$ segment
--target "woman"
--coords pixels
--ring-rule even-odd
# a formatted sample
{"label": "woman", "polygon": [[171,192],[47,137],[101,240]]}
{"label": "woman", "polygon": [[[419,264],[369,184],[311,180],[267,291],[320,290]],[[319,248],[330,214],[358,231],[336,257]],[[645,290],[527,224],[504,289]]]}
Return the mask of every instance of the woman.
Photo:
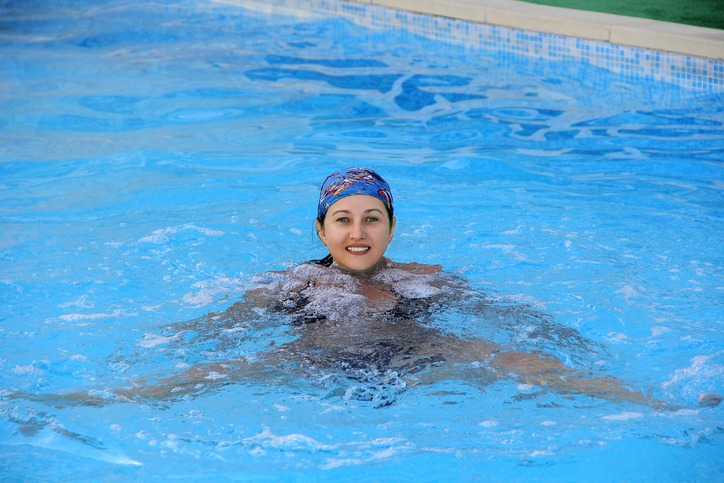
{"label": "woman", "polygon": [[[151,382],[139,381],[134,387],[115,391],[111,397],[97,398],[83,392],[43,398],[56,403],[104,404],[116,400],[180,397],[241,380],[282,381],[290,377],[307,377],[351,398],[373,401],[377,406],[390,405],[404,388],[449,379],[459,379],[485,385],[505,377],[521,383],[563,393],[576,393],[617,401],[629,401],[662,409],[668,404],[627,388],[615,378],[602,377],[564,365],[560,360],[539,350],[517,350],[493,341],[516,325],[524,325],[535,344],[531,349],[568,345],[574,358],[594,351],[593,345],[572,330],[554,325],[548,318],[524,306],[499,306],[468,287],[462,279],[444,273],[439,266],[392,262],[383,256],[395,233],[393,198],[389,185],[374,170],[350,167],[330,175],[322,185],[316,222],[317,236],[330,252],[328,256],[283,272],[270,274],[224,313],[209,315],[183,325],[170,326],[171,338],[200,345],[210,341],[223,348],[239,348],[238,333],[251,333],[258,339],[271,327],[283,327],[282,334],[270,335],[267,347],[221,362],[200,362],[181,374]],[[436,321],[450,306],[494,330],[489,340],[456,335]],[[701,397],[700,405],[717,405],[721,398],[710,393]]]}

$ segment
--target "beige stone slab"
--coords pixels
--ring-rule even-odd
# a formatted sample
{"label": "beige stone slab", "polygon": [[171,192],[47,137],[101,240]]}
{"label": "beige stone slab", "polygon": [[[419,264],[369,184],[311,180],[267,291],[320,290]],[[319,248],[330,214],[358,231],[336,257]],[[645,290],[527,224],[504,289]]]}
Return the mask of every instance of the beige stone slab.
{"label": "beige stone slab", "polygon": [[645,20],[638,25],[617,25],[612,27],[610,41],[615,44],[632,45],[645,48],[681,53],[701,57],[724,60],[724,31],[716,29],[698,28],[693,36],[690,27],[669,23],[650,21],[657,25],[651,25]]}
{"label": "beige stone slab", "polygon": [[488,23],[496,25],[547,33],[577,37],[592,40],[609,41],[610,27],[607,23],[590,18],[590,16],[574,10],[557,11],[524,8],[518,4],[513,4],[511,8],[490,7],[488,17]]}
{"label": "beige stone slab", "polygon": [[371,4],[405,11],[447,17],[479,23],[488,23],[487,18],[488,6],[479,1],[471,0],[371,0]]}

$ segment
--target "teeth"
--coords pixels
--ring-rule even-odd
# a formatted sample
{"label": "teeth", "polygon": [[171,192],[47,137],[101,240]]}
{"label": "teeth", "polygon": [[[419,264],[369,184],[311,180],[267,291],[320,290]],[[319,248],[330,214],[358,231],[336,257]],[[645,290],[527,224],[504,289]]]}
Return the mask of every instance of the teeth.
{"label": "teeth", "polygon": [[368,248],[370,247],[348,247],[347,250],[353,252],[364,252],[370,249]]}

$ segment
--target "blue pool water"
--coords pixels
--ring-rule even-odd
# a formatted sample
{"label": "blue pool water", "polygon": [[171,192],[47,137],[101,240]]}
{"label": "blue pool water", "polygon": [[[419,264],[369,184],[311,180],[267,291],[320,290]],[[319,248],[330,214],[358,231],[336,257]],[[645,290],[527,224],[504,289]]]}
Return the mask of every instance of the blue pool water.
{"label": "blue pool water", "polygon": [[[724,391],[723,259],[724,95],[647,81],[635,82],[583,62],[545,61],[495,50],[435,42],[398,30],[370,29],[343,18],[288,11],[271,15],[263,9],[193,1],[133,2],[83,0],[55,2],[1,0],[0,11],[0,477],[3,481],[200,479],[397,480],[717,481],[724,475],[723,408],[696,409],[699,393]],[[600,347],[588,357],[567,340],[540,346],[572,365],[588,365],[689,410],[665,411],[582,396],[538,394],[510,380],[480,388],[456,379],[395,392],[389,406],[349,396],[360,387],[334,393],[318,381],[300,379],[272,385],[248,380],[194,397],[92,407],[58,407],[12,394],[42,395],[92,389],[101,396],[114,388],[184,370],[189,364],[251,354],[288,335],[283,329],[247,334],[234,346],[184,339],[174,326],[228,307],[256,282],[255,275],[325,255],[313,229],[318,185],[335,168],[359,164],[377,168],[395,191],[398,229],[388,254],[394,260],[441,264],[502,305],[532,307]],[[436,322],[453,333],[495,338],[484,320],[450,311]],[[520,344],[525,327],[516,327],[509,343]]]}

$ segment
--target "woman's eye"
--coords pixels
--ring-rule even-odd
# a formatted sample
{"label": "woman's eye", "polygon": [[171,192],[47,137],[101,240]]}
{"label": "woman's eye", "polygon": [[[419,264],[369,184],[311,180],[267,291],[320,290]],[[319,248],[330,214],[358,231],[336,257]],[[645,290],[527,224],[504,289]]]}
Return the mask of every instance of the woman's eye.
{"label": "woman's eye", "polygon": [[371,216],[369,218],[368,216],[366,220],[369,222],[377,222],[379,219],[377,217]]}
{"label": "woman's eye", "polygon": [[341,217],[337,219],[337,222],[340,222],[345,223],[349,221],[349,218],[345,217]]}

